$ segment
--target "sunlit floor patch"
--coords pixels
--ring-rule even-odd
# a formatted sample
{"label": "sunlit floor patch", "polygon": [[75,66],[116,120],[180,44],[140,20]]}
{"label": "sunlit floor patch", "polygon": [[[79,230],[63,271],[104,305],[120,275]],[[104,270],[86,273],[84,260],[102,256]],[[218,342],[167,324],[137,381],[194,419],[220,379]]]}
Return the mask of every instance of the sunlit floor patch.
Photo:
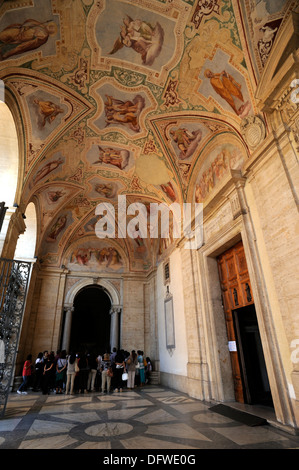
{"label": "sunlit floor patch", "polygon": [[133,426],[130,425],[122,422],[110,422],[106,423],[102,423],[96,424],[86,429],[85,432],[87,434],[94,437],[106,437],[117,436],[128,433],[133,430]]}
{"label": "sunlit floor patch", "polygon": [[39,420],[38,419],[34,421],[27,434],[27,436],[30,436],[42,434],[49,434],[66,433],[70,432],[74,425],[72,424],[55,421]]}
{"label": "sunlit floor patch", "polygon": [[67,435],[63,436],[59,435],[60,436],[48,437],[41,438],[30,440],[24,440],[19,447],[19,449],[42,449],[63,449],[77,442],[76,440]]}

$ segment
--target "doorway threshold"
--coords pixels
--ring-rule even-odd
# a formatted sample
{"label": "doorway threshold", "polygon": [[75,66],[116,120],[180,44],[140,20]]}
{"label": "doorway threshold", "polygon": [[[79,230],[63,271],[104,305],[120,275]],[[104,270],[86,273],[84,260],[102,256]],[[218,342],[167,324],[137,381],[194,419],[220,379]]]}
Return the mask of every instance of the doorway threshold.
{"label": "doorway threshold", "polygon": [[260,405],[250,405],[237,402],[230,402],[225,404],[230,407],[249,414],[254,415],[267,420],[268,422],[271,421],[276,421],[275,410],[271,407]]}
{"label": "doorway threshold", "polygon": [[277,421],[276,415],[273,407],[262,405],[252,405],[244,404],[237,402],[224,402],[222,404],[240,412],[247,413],[266,420],[268,424],[276,428],[293,435],[298,435],[298,431],[291,426],[283,424]]}
{"label": "doorway threshold", "polygon": [[220,403],[222,404],[217,404],[209,408],[210,411],[214,412],[229,418],[240,423],[251,427],[268,425],[268,421],[264,418],[256,414],[250,413],[242,409],[237,408],[225,403]]}

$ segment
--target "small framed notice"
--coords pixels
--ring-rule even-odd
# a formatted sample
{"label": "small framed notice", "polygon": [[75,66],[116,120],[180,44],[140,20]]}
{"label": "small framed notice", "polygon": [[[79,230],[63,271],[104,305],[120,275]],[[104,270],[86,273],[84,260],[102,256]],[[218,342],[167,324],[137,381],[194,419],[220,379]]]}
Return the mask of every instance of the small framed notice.
{"label": "small framed notice", "polygon": [[229,350],[230,352],[234,352],[237,351],[236,341],[229,341],[228,344]]}
{"label": "small framed notice", "polygon": [[166,348],[169,350],[173,350],[175,347],[175,332],[174,325],[173,304],[173,300],[172,295],[168,295],[168,297],[164,300],[165,316],[166,341]]}

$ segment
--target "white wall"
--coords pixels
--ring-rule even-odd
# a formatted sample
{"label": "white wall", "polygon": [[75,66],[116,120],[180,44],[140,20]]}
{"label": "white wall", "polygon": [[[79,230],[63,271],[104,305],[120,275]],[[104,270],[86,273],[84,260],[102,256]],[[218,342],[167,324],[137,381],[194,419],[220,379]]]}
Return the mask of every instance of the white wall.
{"label": "white wall", "polygon": [[14,259],[30,260],[34,258],[35,254],[37,235],[37,220],[35,206],[32,201],[27,207],[25,213],[26,218],[25,221],[26,229],[24,233],[19,236],[14,257]]}
{"label": "white wall", "polygon": [[0,202],[5,202],[6,207],[12,207],[15,201],[15,195],[17,186],[18,170],[18,142],[15,124],[11,113],[6,103],[0,102]]}
{"label": "white wall", "polygon": [[157,271],[157,297],[158,319],[159,348],[160,364],[160,371],[171,374],[187,376],[187,367],[188,357],[184,309],[183,288],[181,262],[181,255],[178,249],[170,255],[170,278],[169,291],[173,296],[174,318],[175,342],[175,349],[173,349],[171,355],[166,348],[165,313],[164,308],[164,300],[166,297],[166,287],[164,284],[164,278],[163,263],[160,264]]}

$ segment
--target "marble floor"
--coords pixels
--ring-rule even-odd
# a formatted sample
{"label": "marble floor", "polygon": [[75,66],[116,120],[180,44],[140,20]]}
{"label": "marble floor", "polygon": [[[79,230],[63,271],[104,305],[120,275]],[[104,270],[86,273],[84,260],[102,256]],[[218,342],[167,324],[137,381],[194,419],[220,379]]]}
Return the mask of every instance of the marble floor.
{"label": "marble floor", "polygon": [[4,418],[0,420],[0,449],[97,449],[114,450],[119,449],[132,451],[136,449],[176,450],[217,449],[299,449],[299,436],[295,436],[268,424],[264,426],[250,427],[210,411],[211,404],[191,398],[182,393],[162,386],[149,385],[135,390],[125,390],[121,393],[102,394],[97,392],[81,395],[46,395],[29,391],[27,395],[10,394]]}

